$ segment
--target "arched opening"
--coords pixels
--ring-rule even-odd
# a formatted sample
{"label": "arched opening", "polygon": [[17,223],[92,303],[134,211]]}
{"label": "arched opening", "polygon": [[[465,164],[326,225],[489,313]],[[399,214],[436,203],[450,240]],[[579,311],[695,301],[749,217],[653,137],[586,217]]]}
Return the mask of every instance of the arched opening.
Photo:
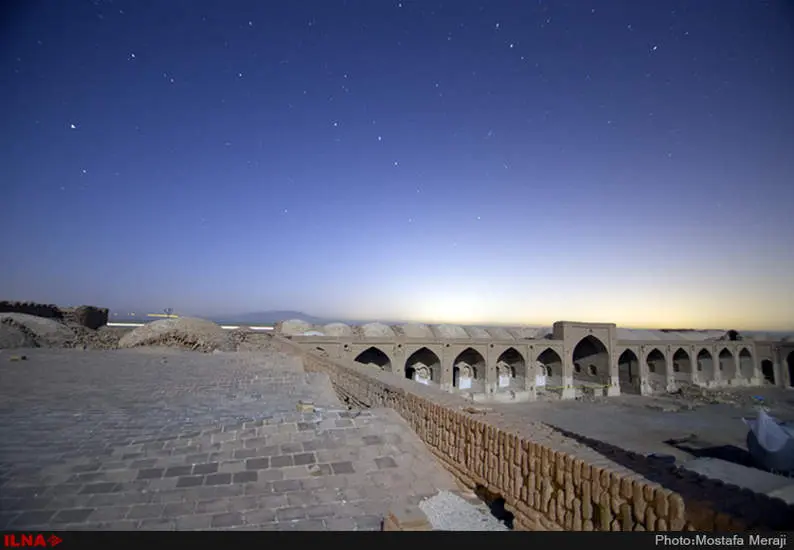
{"label": "arched opening", "polygon": [[658,348],[654,348],[646,357],[646,364],[649,375],[649,382],[653,390],[657,391],[666,389],[667,385],[667,372],[666,359],[663,353]]}
{"label": "arched opening", "polygon": [[704,381],[713,381],[715,376],[714,362],[711,354],[707,349],[702,349],[697,356],[697,363],[698,377]]}
{"label": "arched opening", "polygon": [[381,369],[387,371],[391,371],[391,361],[385,353],[376,347],[370,347],[362,352],[355,358],[355,362]]}
{"label": "arched opening", "polygon": [[467,348],[457,356],[453,363],[453,384],[456,389],[475,392],[485,392],[485,387],[484,380],[486,367],[484,358],[479,352],[472,348]]}
{"label": "arched opening", "polygon": [[684,348],[680,348],[673,354],[673,377],[678,380],[691,380],[692,372],[692,362],[689,354]]}
{"label": "arched opening", "polygon": [[604,386],[608,384],[610,375],[609,354],[605,345],[598,339],[591,335],[588,335],[579,342],[574,349],[573,354],[574,370],[573,379],[587,385],[594,385]]}
{"label": "arched opening", "polygon": [[794,387],[794,350],[788,354],[787,359],[787,363],[789,378],[789,386]]}
{"label": "arched opening", "polygon": [[755,365],[752,354],[750,352],[747,348],[742,348],[739,354],[739,371],[741,378],[748,380],[748,381],[754,377],[755,373]]}
{"label": "arched opening", "polygon": [[427,348],[423,347],[411,354],[406,361],[405,372],[406,379],[407,378],[423,384],[439,383],[440,373],[440,361],[437,355]]}
{"label": "arched opening", "polygon": [[498,387],[502,389],[515,388],[519,388],[523,389],[526,381],[526,363],[523,356],[515,349],[511,347],[504,351],[499,357],[497,361]]}
{"label": "arched opening", "polygon": [[536,390],[544,391],[548,388],[561,388],[563,385],[562,381],[563,373],[563,364],[561,356],[554,349],[548,348],[538,355],[536,362],[537,371],[535,382]]}
{"label": "arched opening", "polygon": [[718,364],[722,380],[725,382],[732,380],[737,377],[737,371],[736,362],[733,354],[725,347],[718,355]]}
{"label": "arched opening", "polygon": [[618,360],[618,371],[621,391],[628,393],[638,393],[640,390],[640,382],[639,361],[635,353],[631,350],[627,349],[620,356]]}
{"label": "arched opening", "polygon": [[765,380],[766,381],[774,385],[775,384],[775,380],[774,365],[772,361],[767,359],[768,360],[762,360],[761,364],[762,374]]}

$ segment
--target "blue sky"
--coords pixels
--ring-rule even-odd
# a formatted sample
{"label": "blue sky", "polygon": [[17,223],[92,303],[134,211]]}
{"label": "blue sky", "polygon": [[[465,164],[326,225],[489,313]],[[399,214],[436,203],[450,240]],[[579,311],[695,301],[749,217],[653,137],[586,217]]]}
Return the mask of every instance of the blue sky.
{"label": "blue sky", "polygon": [[0,38],[4,133],[0,137],[4,215],[0,218],[7,264],[0,277],[3,298],[63,303],[208,314],[290,308],[325,317],[485,323],[545,324],[560,319],[611,322],[632,326],[721,327],[786,330],[794,325],[794,203],[793,14],[786,2],[472,1],[150,1],[6,2]]}

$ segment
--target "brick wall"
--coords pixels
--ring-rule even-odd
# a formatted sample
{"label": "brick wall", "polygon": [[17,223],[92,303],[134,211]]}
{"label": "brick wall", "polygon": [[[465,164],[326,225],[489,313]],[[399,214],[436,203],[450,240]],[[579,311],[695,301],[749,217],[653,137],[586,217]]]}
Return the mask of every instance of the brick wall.
{"label": "brick wall", "polygon": [[794,509],[781,501],[714,481],[693,473],[683,473],[631,452],[572,434],[564,434],[547,426],[505,413],[497,414],[472,408],[472,404],[457,396],[374,369],[325,357],[302,349],[296,343],[274,334],[273,341],[284,351],[302,356],[307,370],[327,373],[340,396],[358,406],[391,407],[401,414],[440,461],[470,488],[482,488],[503,498],[507,510],[514,514],[514,528],[522,530],[670,531],[735,531],[794,528]]}

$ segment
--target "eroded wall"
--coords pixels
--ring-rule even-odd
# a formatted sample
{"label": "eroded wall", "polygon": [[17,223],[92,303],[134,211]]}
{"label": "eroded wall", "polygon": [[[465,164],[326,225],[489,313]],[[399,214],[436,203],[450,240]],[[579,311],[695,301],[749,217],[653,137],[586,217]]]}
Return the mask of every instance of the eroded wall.
{"label": "eroded wall", "polygon": [[64,308],[51,304],[42,304],[30,302],[0,301],[0,313],[20,313],[67,322],[78,324],[95,330],[107,324],[109,312],[108,308],[101,308],[93,306],[81,306],[70,308]]}

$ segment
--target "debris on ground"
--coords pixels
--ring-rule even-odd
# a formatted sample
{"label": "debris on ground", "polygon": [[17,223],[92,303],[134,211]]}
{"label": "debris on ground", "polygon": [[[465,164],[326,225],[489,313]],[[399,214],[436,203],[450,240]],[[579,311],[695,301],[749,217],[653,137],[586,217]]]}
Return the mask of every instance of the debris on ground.
{"label": "debris on ground", "polygon": [[439,491],[436,495],[421,501],[418,506],[426,516],[434,530],[451,531],[507,531],[508,527],[491,514],[485,506],[476,506],[450,491]]}

